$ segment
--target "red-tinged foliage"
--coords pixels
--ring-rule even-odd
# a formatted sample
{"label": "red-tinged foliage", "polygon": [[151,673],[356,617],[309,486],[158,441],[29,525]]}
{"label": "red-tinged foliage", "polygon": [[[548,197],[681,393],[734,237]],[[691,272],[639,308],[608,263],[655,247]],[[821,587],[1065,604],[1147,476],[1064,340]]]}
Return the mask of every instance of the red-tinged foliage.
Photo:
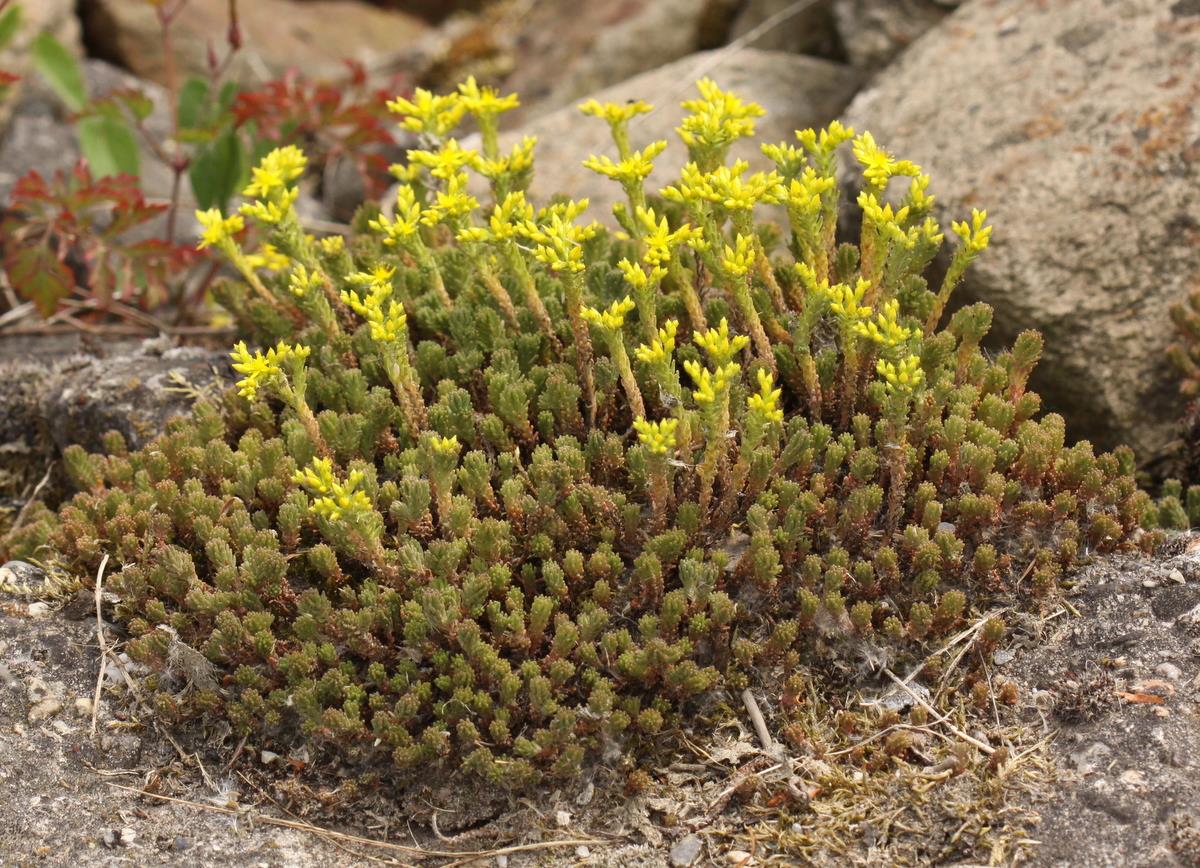
{"label": "red-tinged foliage", "polygon": [[352,159],[365,184],[369,196],[379,196],[389,183],[387,150],[397,144],[394,134],[395,123],[386,106],[387,101],[403,89],[398,79],[379,89],[369,87],[366,71],[361,64],[347,60],[348,80],[339,82],[309,80],[295,69],[257,89],[240,92],[233,106],[235,122],[240,128],[253,123],[256,138],[274,145],[297,144],[305,149],[313,165],[327,165],[341,156]]}
{"label": "red-tinged foliage", "polygon": [[47,316],[53,314],[62,300],[79,290],[102,302],[123,301],[148,310],[168,298],[168,283],[198,256],[192,248],[155,238],[129,239],[131,231],[143,226],[165,212],[167,206],[147,202],[134,177],[123,175],[93,178],[85,162],[81,160],[70,173],[58,173],[49,181],[34,170],[15,182],[6,214],[0,226],[4,246],[3,265],[13,288]]}

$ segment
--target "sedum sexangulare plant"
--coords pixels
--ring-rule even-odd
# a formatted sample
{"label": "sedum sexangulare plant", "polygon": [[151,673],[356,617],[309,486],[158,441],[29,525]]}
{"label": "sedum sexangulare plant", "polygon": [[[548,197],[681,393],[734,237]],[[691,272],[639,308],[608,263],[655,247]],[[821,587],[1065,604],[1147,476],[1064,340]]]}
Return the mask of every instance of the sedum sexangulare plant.
{"label": "sedum sexangulare plant", "polygon": [[[956,241],[940,284],[923,276],[945,241],[922,170],[838,123],[762,149],[777,168],[755,172],[727,155],[734,140],[751,136],[762,109],[704,80],[679,131],[691,158],[678,180],[654,195],[643,186],[662,141],[634,150],[632,122],[646,104],[582,106],[612,127],[617,155],[587,161],[625,190],[615,234],[586,221],[587,202],[557,201],[539,209],[526,199],[534,142],[500,150],[496,117],[517,102],[471,82],[448,96],[420,92],[391,104],[426,147],[411,153],[393,209],[362,212],[350,238],[308,236],[292,209],[304,155],[292,148],[271,154],[256,171],[240,216],[203,215],[206,243],[223,251],[241,275],[219,287],[220,298],[266,351],[236,347],[241,393],[203,405],[143,451],[66,456],[80,495],[8,542],[18,553],[45,544],[84,571],[110,553],[132,655],[155,668],[160,711],[174,720],[203,712],[227,716],[238,732],[285,743],[296,731],[361,758],[386,753],[404,769],[443,761],[509,784],[574,771],[600,745],[634,748],[707,693],[753,685],[778,695],[787,675],[831,639],[880,634],[902,654],[917,654],[998,591],[1039,599],[1084,553],[1155,541],[1139,527],[1150,511],[1126,449],[1097,456],[1087,442],[1066,446],[1063,419],[1045,414],[1026,385],[1042,345],[1033,331],[996,356],[980,349],[992,316],[982,303],[947,312],[953,289],[992,232],[982,211],[950,227]],[[837,152],[847,143],[865,176],[858,243],[838,243]],[[172,635],[204,653],[223,675],[217,688],[179,687],[167,667]],[[257,270],[237,241],[242,222],[256,224],[287,267]],[[754,214],[768,203],[787,212],[787,241],[777,248]],[[463,148],[452,134],[468,114],[483,130],[481,151]],[[492,201],[480,203],[471,172],[487,179]]]}

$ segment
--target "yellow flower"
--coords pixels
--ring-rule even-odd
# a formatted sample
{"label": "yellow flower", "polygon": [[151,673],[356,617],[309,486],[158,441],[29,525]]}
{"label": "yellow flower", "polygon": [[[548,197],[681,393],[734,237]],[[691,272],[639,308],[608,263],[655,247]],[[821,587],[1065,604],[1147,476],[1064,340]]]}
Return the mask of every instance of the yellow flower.
{"label": "yellow flower", "polygon": [[778,202],[783,193],[782,178],[774,171],[768,173],[757,172],[743,180],[742,176],[748,169],[750,164],[738,159],[732,166],[721,166],[709,173],[702,173],[694,162],[687,164],[682,171],[680,184],[662,189],[661,194],[669,200],[679,202],[706,202],[733,211],[749,211],[758,203],[773,204]]}
{"label": "yellow flower", "polygon": [[379,344],[385,344],[401,342],[407,339],[407,321],[406,312],[402,302],[391,299],[393,289],[392,280],[395,269],[377,265],[371,272],[359,272],[349,276],[348,281],[353,285],[369,288],[365,295],[349,290],[342,290],[341,299],[367,322],[372,340]]}
{"label": "yellow flower", "polygon": [[723,317],[717,328],[711,328],[704,332],[693,332],[693,340],[695,344],[706,352],[713,363],[719,368],[728,363],[749,345],[749,337],[742,335],[730,336],[728,320]]}
{"label": "yellow flower", "polygon": [[735,241],[735,247],[725,246],[721,262],[722,266],[731,274],[738,277],[743,277],[747,275],[754,265],[757,255],[754,242],[754,238],[737,234]]}
{"label": "yellow flower", "polygon": [[705,78],[696,83],[702,97],[683,102],[682,107],[691,113],[676,130],[688,148],[699,147],[722,148],[737,139],[753,135],[755,128],[754,119],[765,115],[765,110],[758,104],[744,101],[732,94],[724,91],[711,79]]}
{"label": "yellow flower", "polygon": [[836,184],[836,178],[818,175],[812,167],[806,167],[800,176],[791,180],[781,198],[784,204],[800,213],[814,214],[820,209],[824,194],[833,189]]}
{"label": "yellow flower", "polygon": [[280,252],[271,243],[263,243],[258,252],[246,255],[246,264],[250,267],[256,269],[263,269],[273,271],[281,271],[287,268],[290,263],[289,258]]}
{"label": "yellow flower", "polygon": [[670,418],[657,422],[651,422],[643,418],[634,420],[634,427],[638,435],[639,442],[652,454],[664,455],[674,450],[676,446],[676,433],[678,426],[678,419]]}
{"label": "yellow flower", "polygon": [[301,176],[305,170],[307,159],[301,150],[292,144],[271,151],[261,160],[259,165],[251,170],[252,178],[251,182],[243,191],[243,195],[253,198],[270,198]]}
{"label": "yellow flower", "polygon": [[309,356],[310,348],[302,345],[291,346],[281,341],[276,348],[268,349],[265,354],[260,351],[250,352],[244,341],[239,341],[232,350],[233,370],[245,376],[237,383],[240,396],[253,400],[258,396],[260,389],[277,387],[285,377],[281,366],[286,362],[301,363]]}
{"label": "yellow flower", "polygon": [[915,355],[908,355],[895,364],[885,359],[881,359],[877,362],[876,370],[883,377],[888,393],[912,393],[923,381],[924,376],[920,364],[920,358]]}
{"label": "yellow flower", "polygon": [[678,320],[668,320],[657,330],[657,337],[649,344],[642,344],[634,350],[635,357],[644,363],[654,365],[659,365],[669,362],[676,348],[676,336],[678,328]]}
{"label": "yellow flower", "polygon": [[618,263],[618,267],[622,272],[629,284],[636,289],[643,290],[650,286],[656,286],[667,274],[666,269],[657,266],[651,267],[648,274],[641,266],[623,258]]}
{"label": "yellow flower", "polygon": [[479,206],[478,200],[467,192],[469,179],[466,173],[459,173],[450,178],[444,191],[440,190],[435,193],[433,203],[421,213],[421,221],[424,225],[431,226],[441,222],[447,222],[470,213]]}
{"label": "yellow flower", "polygon": [[332,462],[328,459],[314,458],[307,469],[295,471],[292,480],[319,497],[314,498],[311,509],[316,514],[330,521],[355,520],[371,510],[371,500],[359,487],[366,480],[362,471],[351,471],[345,483],[339,482],[333,472]]}
{"label": "yellow flower", "polygon": [[643,229],[642,239],[646,247],[644,258],[646,263],[651,266],[663,266],[670,262],[676,249],[684,245],[689,245],[699,251],[706,246],[702,239],[702,231],[685,223],[672,233],[665,215],[659,220],[653,209],[638,207],[634,216]]}
{"label": "yellow flower", "polygon": [[748,397],[747,402],[747,407],[749,411],[759,414],[765,422],[781,423],[783,419],[783,410],[777,406],[781,396],[781,390],[773,387],[773,378],[769,371],[760,368],[757,373],[759,392]]}
{"label": "yellow flower", "polygon": [[457,436],[445,437],[435,435],[430,441],[432,449],[438,454],[444,456],[457,456],[460,449],[460,445]]}
{"label": "yellow flower", "polygon": [[495,180],[506,175],[518,175],[531,170],[533,166],[534,151],[537,141],[535,136],[524,136],[521,142],[515,145],[508,155],[489,160],[481,155],[476,157],[473,166],[480,175],[490,180]]}
{"label": "yellow flower", "polygon": [[440,138],[445,136],[457,126],[466,110],[466,106],[460,99],[458,94],[436,95],[423,88],[417,88],[414,92],[412,99],[397,97],[387,103],[388,109],[396,114],[405,116],[400,125],[407,130],[420,134],[427,134]]}
{"label": "yellow flower", "polygon": [[983,210],[973,209],[971,222],[952,222],[952,231],[962,239],[967,250],[974,255],[988,248],[992,227],[985,225],[987,218],[987,212]]}
{"label": "yellow flower", "polygon": [[244,219],[236,213],[225,218],[217,208],[212,208],[204,211],[196,211],[195,215],[202,228],[202,234],[198,247],[202,249],[213,247],[219,247],[232,240],[233,236],[245,229]]}
{"label": "yellow flower", "polygon": [[653,161],[668,145],[663,139],[652,143],[640,151],[633,151],[627,159],[616,162],[606,156],[589,156],[583,163],[584,167],[627,186],[631,184],[640,184],[653,171],[654,165]]}
{"label": "yellow flower", "polygon": [[508,193],[503,201],[494,208],[487,227],[471,227],[458,232],[458,239],[464,241],[499,241],[508,240],[524,233],[527,225],[533,222],[534,210],[527,201],[523,192]]}
{"label": "yellow flower", "polygon": [[298,189],[291,188],[275,194],[271,200],[257,200],[253,202],[243,204],[238,211],[242,214],[255,219],[266,225],[276,225],[282,222],[290,212],[298,196]]}
{"label": "yellow flower", "polygon": [[604,312],[589,306],[584,306],[581,311],[583,318],[587,321],[609,331],[619,331],[623,326],[626,315],[634,309],[636,305],[631,297],[627,296],[623,299],[612,303]]}
{"label": "yellow flower", "polygon": [[552,270],[574,273],[582,272],[585,268],[581,244],[595,235],[599,228],[594,225],[580,226],[572,222],[570,215],[580,203],[566,203],[557,210],[549,210],[549,222],[543,226],[530,221],[526,222],[523,232],[535,245],[534,256]]}
{"label": "yellow flower", "polygon": [[435,178],[448,181],[456,176],[464,167],[474,165],[479,155],[475,150],[462,148],[456,139],[450,138],[436,151],[412,149],[408,151],[409,163],[426,167]]}
{"label": "yellow flower", "polygon": [[901,326],[899,322],[899,302],[893,299],[885,303],[874,321],[862,321],[854,323],[854,330],[860,336],[873,341],[888,349],[892,349],[905,343],[915,335],[920,335],[919,330]]}
{"label": "yellow flower", "polygon": [[516,93],[501,97],[496,89],[487,86],[481,87],[477,84],[474,76],[470,76],[467,80],[458,86],[460,104],[469,112],[478,118],[493,117],[501,113],[517,108],[520,104]]}
{"label": "yellow flower", "polygon": [[870,133],[866,132],[854,139],[853,154],[863,167],[864,178],[878,191],[882,191],[893,176],[919,176],[921,172],[920,167],[908,160],[897,161],[884,149],[878,146]]}
{"label": "yellow flower", "polygon": [[381,234],[384,245],[390,247],[401,245],[417,232],[422,212],[421,206],[412,187],[407,185],[398,186],[394,218],[389,218],[385,215],[369,220],[368,225],[372,230]]}
{"label": "yellow flower", "polygon": [[861,304],[866,292],[870,287],[870,282],[859,278],[853,289],[845,284],[837,284],[825,290],[830,303],[830,310],[845,321],[852,322],[866,318],[871,314],[871,308]]}
{"label": "yellow flower", "polygon": [[693,392],[693,399],[702,407],[709,407],[724,395],[729,385],[741,369],[736,363],[730,362],[720,367],[714,372],[702,366],[697,361],[687,360],[683,363],[685,371],[691,376],[697,387]]}
{"label": "yellow flower", "polygon": [[648,113],[653,110],[653,106],[641,100],[633,100],[623,103],[606,102],[602,104],[593,98],[578,105],[578,109],[584,114],[603,119],[611,125],[625,124],[637,115]]}
{"label": "yellow flower", "polygon": [[831,157],[838,147],[855,136],[855,132],[852,127],[847,127],[835,120],[830,123],[826,128],[819,131],[811,128],[796,132],[796,137],[806,151],[818,158],[826,158]]}

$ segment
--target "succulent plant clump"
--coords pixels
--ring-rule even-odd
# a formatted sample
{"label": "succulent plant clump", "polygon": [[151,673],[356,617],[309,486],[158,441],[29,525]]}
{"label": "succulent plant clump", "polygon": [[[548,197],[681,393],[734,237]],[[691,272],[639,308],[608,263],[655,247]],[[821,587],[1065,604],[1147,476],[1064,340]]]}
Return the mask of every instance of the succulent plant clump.
{"label": "succulent plant clump", "polygon": [[[751,136],[762,109],[704,80],[678,132],[691,157],[678,179],[652,197],[643,185],[665,141],[633,149],[630,125],[649,105],[584,103],[581,110],[611,125],[615,150],[586,164],[624,187],[615,233],[584,221],[586,201],[527,202],[535,142],[500,151],[496,118],[517,102],[470,81],[448,96],[420,91],[391,105],[426,144],[393,170],[400,182],[394,203],[363,209],[350,236],[311,237],[293,208],[305,156],[294,147],[273,151],[255,171],[240,214],[202,213],[205,245],[221,249],[240,276],[221,285],[218,295],[254,340],[233,350],[240,388],[134,453],[112,436],[107,456],[67,453],[78,494],[55,515],[44,513],[6,543],[17,554],[46,546],[83,572],[110,554],[131,656],[151,666],[159,711],[171,720],[223,714],[238,732],[285,744],[299,734],[361,759],[387,755],[402,769],[443,762],[509,785],[573,772],[599,748],[633,751],[708,694],[753,685],[779,694],[806,655],[840,637],[874,637],[914,656],[999,591],[1039,599],[1085,553],[1155,543],[1150,502],[1134,481],[1129,450],[1097,455],[1086,441],[1068,447],[1062,418],[1043,414],[1027,383],[1043,345],[1032,331],[995,357],[980,349],[992,316],[983,303],[946,313],[955,287],[992,232],[982,211],[950,227],[957,240],[938,284],[923,276],[944,244],[925,173],[839,123],[761,148],[777,167],[757,172],[728,156],[732,141]],[[852,244],[838,239],[837,152],[849,149],[863,172],[861,236]],[[201,651],[220,675],[212,684],[180,683],[170,663],[175,642]],[[468,115],[481,131],[481,149],[464,148],[452,134]],[[763,205],[781,206],[789,221],[782,233],[754,216]],[[491,204],[481,206],[472,173],[490,185]],[[250,251],[251,231],[272,255]]]}

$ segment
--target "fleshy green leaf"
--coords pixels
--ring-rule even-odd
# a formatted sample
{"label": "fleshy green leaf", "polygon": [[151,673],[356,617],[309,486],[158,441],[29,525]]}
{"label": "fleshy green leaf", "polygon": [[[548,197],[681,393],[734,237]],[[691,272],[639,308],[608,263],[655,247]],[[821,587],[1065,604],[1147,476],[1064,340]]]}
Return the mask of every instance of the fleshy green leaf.
{"label": "fleshy green leaf", "polygon": [[21,5],[12,5],[0,14],[0,49],[7,47],[21,26]]}
{"label": "fleshy green leaf", "polygon": [[186,81],[180,91],[178,105],[178,124],[183,129],[192,129],[204,125],[203,111],[209,88],[207,81],[199,77],[192,77]]}

